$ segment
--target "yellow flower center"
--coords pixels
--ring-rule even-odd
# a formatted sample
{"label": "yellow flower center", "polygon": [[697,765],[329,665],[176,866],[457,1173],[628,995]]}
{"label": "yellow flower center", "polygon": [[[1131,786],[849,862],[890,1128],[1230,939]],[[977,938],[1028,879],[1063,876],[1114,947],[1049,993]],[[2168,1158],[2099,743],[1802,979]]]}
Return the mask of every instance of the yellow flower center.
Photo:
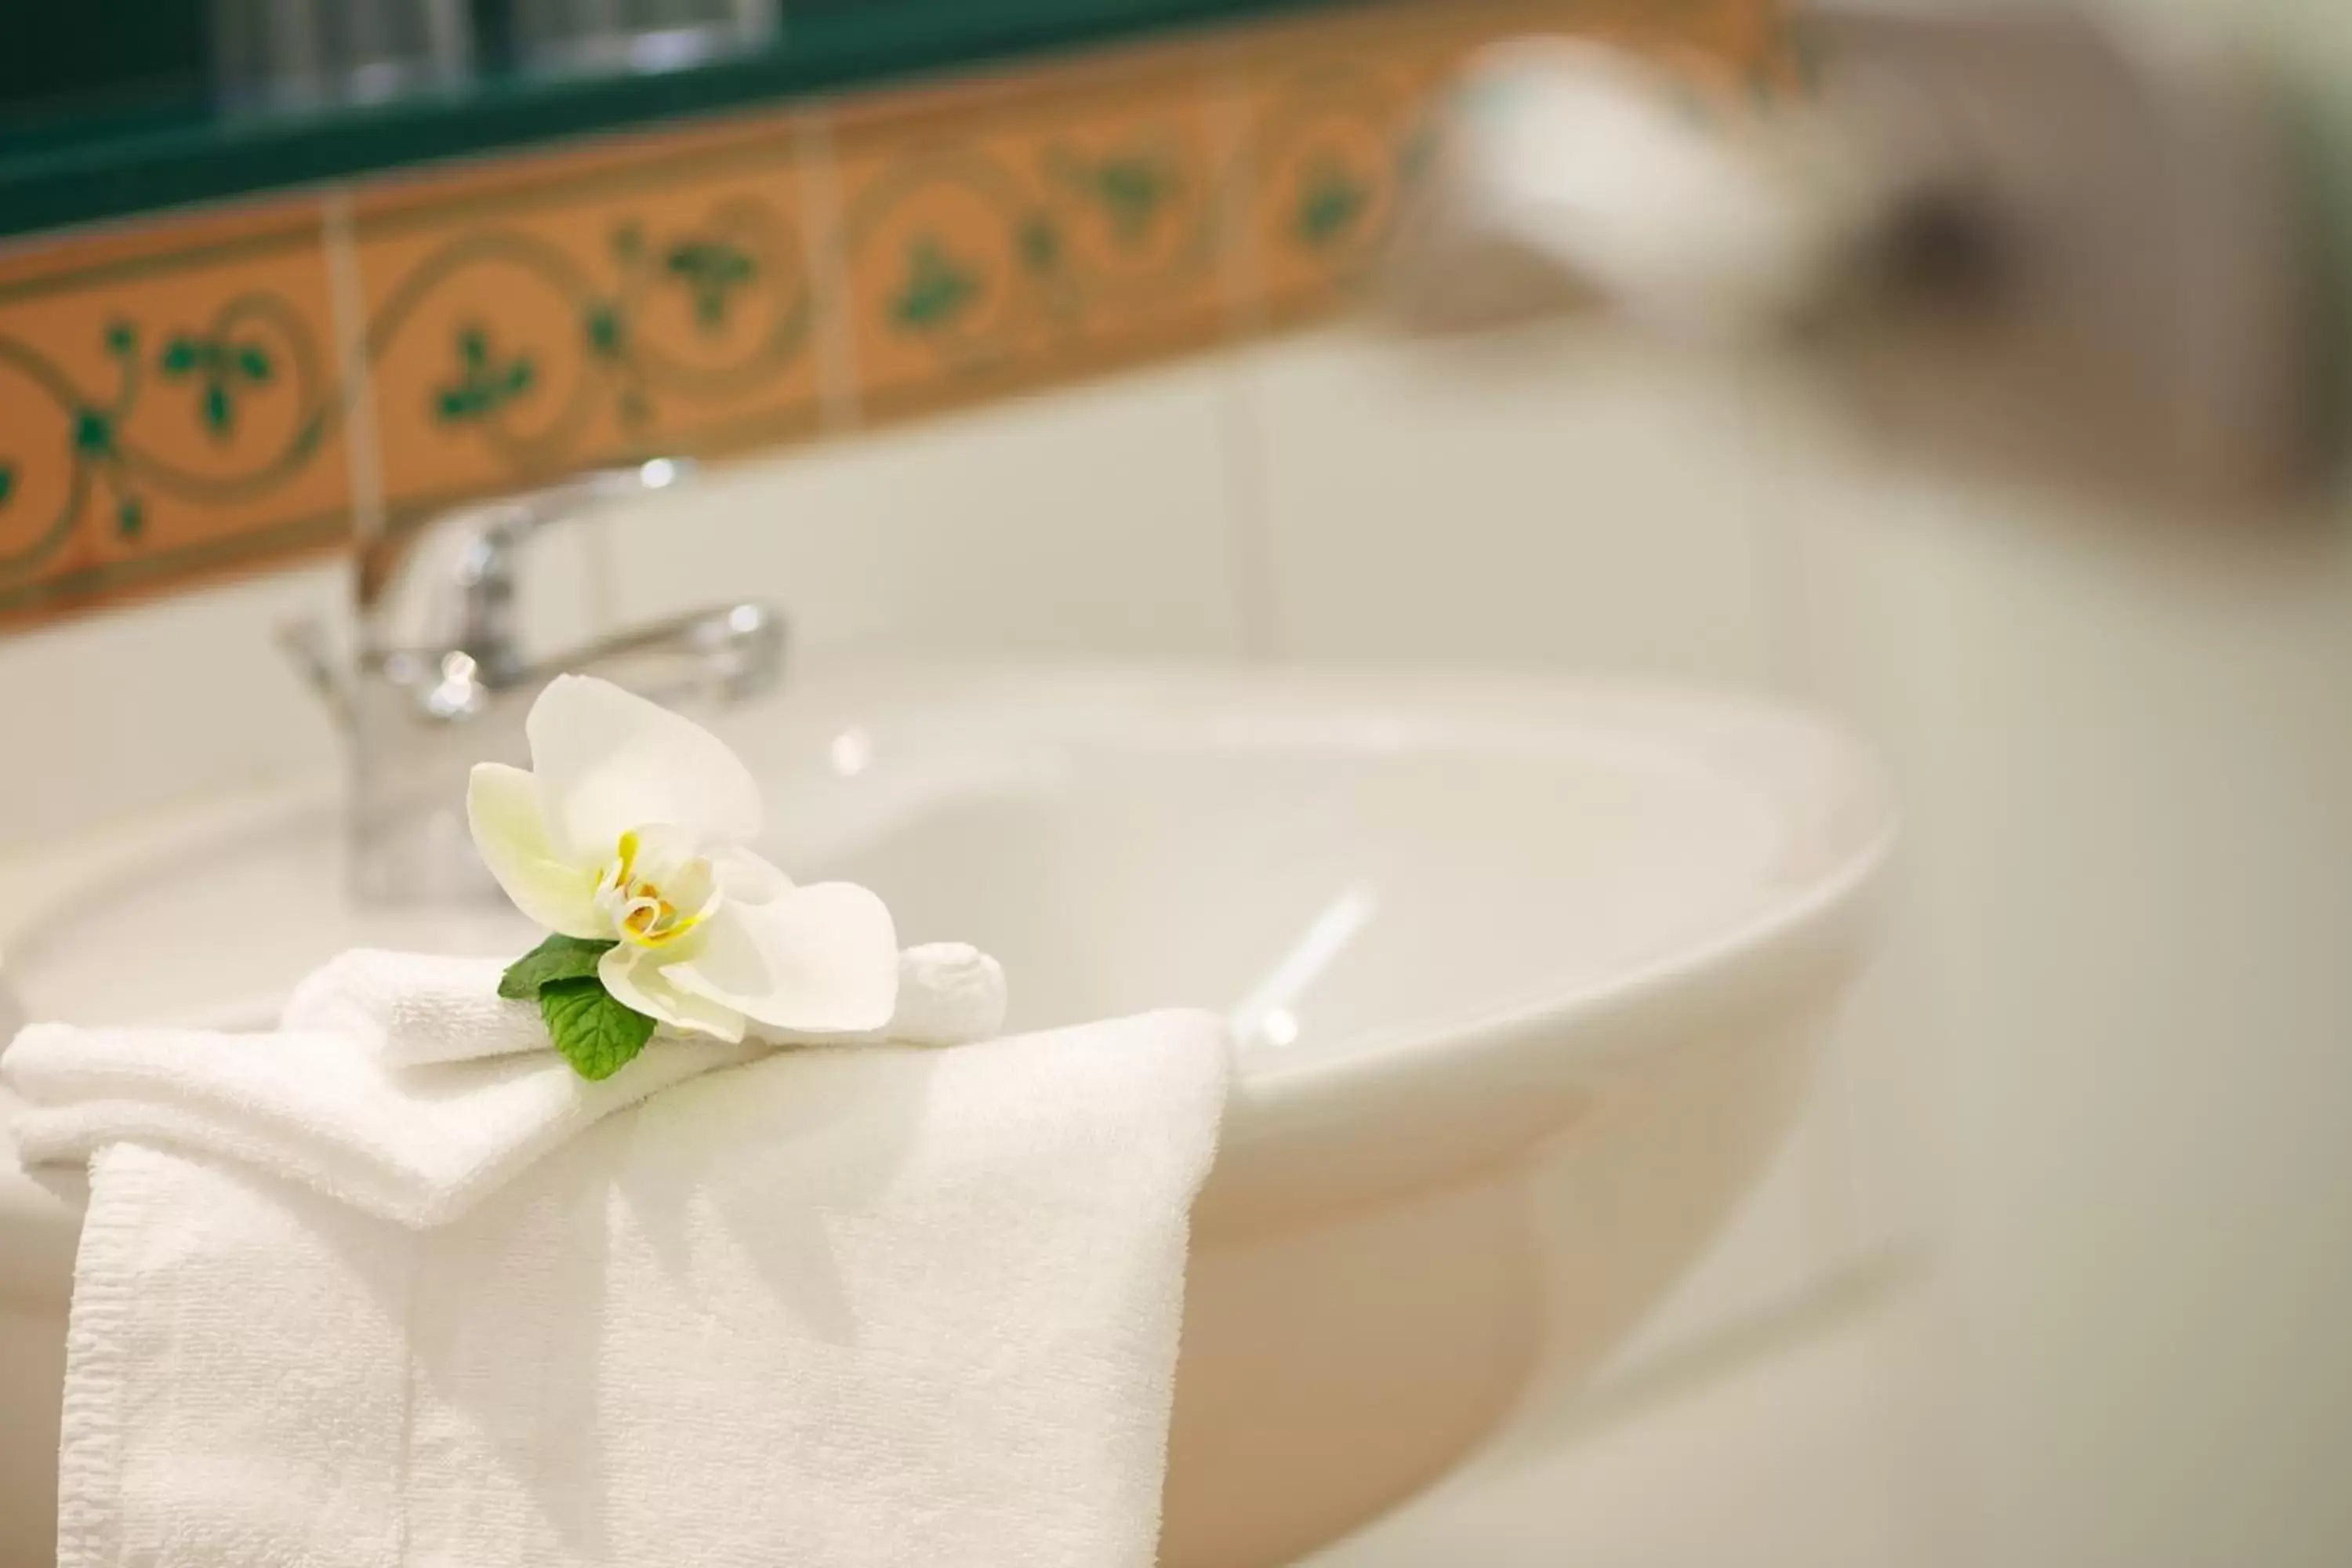
{"label": "yellow flower center", "polygon": [[657,854],[648,857],[644,835],[635,831],[622,834],[615,855],[599,879],[594,896],[596,904],[613,921],[617,936],[635,946],[653,950],[675,942],[698,927],[717,906],[716,880],[708,858],[684,852],[675,842],[663,842]]}

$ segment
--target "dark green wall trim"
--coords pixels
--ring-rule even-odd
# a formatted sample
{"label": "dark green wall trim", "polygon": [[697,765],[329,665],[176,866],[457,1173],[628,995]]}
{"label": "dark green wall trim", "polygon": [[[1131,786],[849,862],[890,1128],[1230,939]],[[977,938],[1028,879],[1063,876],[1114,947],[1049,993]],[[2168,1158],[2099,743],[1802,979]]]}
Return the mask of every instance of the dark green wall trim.
{"label": "dark green wall trim", "polygon": [[788,4],[785,38],[772,51],[659,75],[568,79],[488,79],[457,96],[302,116],[223,118],[197,110],[37,139],[0,133],[0,236],[13,236],[329,181],[572,136],[728,110],[1243,17],[1346,7],[1361,0],[864,0],[856,5],[797,11]]}

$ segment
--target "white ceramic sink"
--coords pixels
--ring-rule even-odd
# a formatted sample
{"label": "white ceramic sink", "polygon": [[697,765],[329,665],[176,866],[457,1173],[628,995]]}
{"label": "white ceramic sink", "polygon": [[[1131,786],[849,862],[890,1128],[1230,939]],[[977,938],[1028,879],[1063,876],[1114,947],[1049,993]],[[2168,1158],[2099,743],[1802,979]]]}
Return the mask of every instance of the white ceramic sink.
{"label": "white ceramic sink", "polygon": [[[1892,820],[1874,768],[1829,728],[1787,711],[1716,697],[1570,683],[1228,671],[900,668],[803,673],[775,699],[716,723],[772,787],[773,857],[800,877],[849,877],[886,897],[907,941],[970,939],[1001,956],[1013,980],[1013,1026],[1037,1026],[1170,1005],[1210,1005],[1234,1017],[1239,1073],[1222,1152],[1199,1211],[1169,1488],[1165,1561],[1234,1568],[1292,1560],[1435,1479],[1502,1419],[1540,1356],[1579,1366],[1608,1348],[1704,1242],[1786,1115],[1789,1083],[1854,963]],[[356,912],[341,898],[334,789],[314,781],[0,866],[0,885],[49,889],[46,924],[0,932],[5,975],[32,1017],[260,1026],[307,967],[355,942],[517,952],[530,938],[509,915]],[[75,1208],[0,1169],[0,1337],[2,1517],[37,1517],[53,1429],[27,1435],[24,1408],[52,1423]],[[1590,1258],[1598,1304],[1551,1342],[1524,1197],[1539,1167],[1558,1180],[1659,1183],[1658,1220],[1634,1256]],[[1680,1119],[1709,1118],[1708,1157],[1652,1170]]]}

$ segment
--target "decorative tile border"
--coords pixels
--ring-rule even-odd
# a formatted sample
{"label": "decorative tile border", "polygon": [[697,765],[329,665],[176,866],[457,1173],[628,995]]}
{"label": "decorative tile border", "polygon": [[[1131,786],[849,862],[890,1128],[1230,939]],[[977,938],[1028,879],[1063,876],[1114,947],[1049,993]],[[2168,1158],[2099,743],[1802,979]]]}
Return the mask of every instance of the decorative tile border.
{"label": "decorative tile border", "polygon": [[840,110],[830,132],[839,198],[824,235],[824,255],[840,287],[853,416],[864,421],[895,417],[1218,340],[1226,333],[1235,289],[1222,202],[1239,144],[1217,57],[1203,51],[1170,52],[1061,68]]}
{"label": "decorative tile border", "polygon": [[820,404],[816,302],[799,124],[789,115],[716,134],[692,132],[651,146],[605,148],[486,166],[364,194],[356,200],[352,236],[385,507],[395,525],[459,500],[639,453],[738,449],[814,431]]}
{"label": "decorative tile border", "polygon": [[1379,249],[1430,89],[1467,49],[1536,28],[1614,36],[1735,84],[1777,68],[1770,0],[1402,0],[1391,4],[598,143],[575,144],[222,213],[179,215],[133,233],[58,237],[0,249],[0,629],[281,562],[349,539],[355,520],[400,527],[457,500],[652,452],[730,452],[922,413],[1229,341],[1329,310]]}
{"label": "decorative tile border", "polygon": [[338,539],[346,530],[352,488],[340,426],[329,280],[319,228],[302,214],[282,212],[195,223],[169,236],[77,245],[42,268],[0,264],[0,614],[90,601],[145,589],[222,561],[275,555]]}

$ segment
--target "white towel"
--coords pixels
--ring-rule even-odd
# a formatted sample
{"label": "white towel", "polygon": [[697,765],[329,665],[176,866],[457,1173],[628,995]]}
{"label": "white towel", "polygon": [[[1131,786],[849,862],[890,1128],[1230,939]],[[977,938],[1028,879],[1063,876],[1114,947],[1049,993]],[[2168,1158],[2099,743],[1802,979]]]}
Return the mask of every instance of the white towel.
{"label": "white towel", "polygon": [[[696,1564],[698,1568],[909,1568],[921,1564],[1147,1568],[1153,1559],[1191,1199],[1211,1162],[1227,1070],[1222,1026],[1207,1015],[1163,1014],[935,1052],[877,1047],[788,1051],[686,1081],[596,1123],[446,1225],[415,1228],[376,1218],[245,1162],[98,1139],[70,1338],[58,1568],[211,1568],[223,1563],[356,1568]],[[509,1061],[415,1070],[498,1074]],[[67,1043],[34,1031],[37,1058]]]}
{"label": "white towel", "polygon": [[[284,1010],[284,1028],[348,1033],[364,1041],[390,1065],[415,1066],[550,1050],[549,1036],[536,1003],[501,998],[496,992],[503,961],[358,949],[333,959],[298,985]],[[1007,1001],[1004,975],[995,960],[965,943],[934,943],[909,948],[900,954],[898,1006],[888,1026],[867,1032],[830,1036],[753,1029],[756,1038],[772,1045],[884,1040],[939,1047],[991,1038],[1002,1029]]]}
{"label": "white towel", "polygon": [[475,1062],[397,1069],[351,1036],[317,1031],[254,1035],[142,1029],[86,1029],[46,1023],[26,1027],[0,1059],[0,1079],[24,1101],[14,1124],[19,1156],[27,1166],[80,1163],[107,1143],[131,1142],[240,1162],[379,1217],[411,1226],[438,1225],[462,1214],[531,1163],[610,1114],[688,1078],[755,1058],[761,1046],[656,1039],[612,1079],[589,1083],[552,1051]]}
{"label": "white towel", "polygon": [[[332,960],[296,987],[282,1034],[255,1035],[33,1026],[0,1061],[0,1074],[26,1102],[16,1136],[26,1163],[79,1163],[107,1142],[126,1141],[239,1160],[383,1218],[409,1225],[436,1225],[462,1214],[524,1166],[611,1113],[696,1074],[747,1061],[773,1045],[824,1038],[771,1035],[736,1046],[657,1036],[637,1060],[604,1083],[585,1083],[553,1052],[537,1006],[496,996],[497,961],[359,950]],[[1002,1025],[1006,988],[997,963],[964,944],[935,944],[902,953],[899,1003],[890,1025],[845,1042],[884,1037],[944,1046],[992,1036]]]}

